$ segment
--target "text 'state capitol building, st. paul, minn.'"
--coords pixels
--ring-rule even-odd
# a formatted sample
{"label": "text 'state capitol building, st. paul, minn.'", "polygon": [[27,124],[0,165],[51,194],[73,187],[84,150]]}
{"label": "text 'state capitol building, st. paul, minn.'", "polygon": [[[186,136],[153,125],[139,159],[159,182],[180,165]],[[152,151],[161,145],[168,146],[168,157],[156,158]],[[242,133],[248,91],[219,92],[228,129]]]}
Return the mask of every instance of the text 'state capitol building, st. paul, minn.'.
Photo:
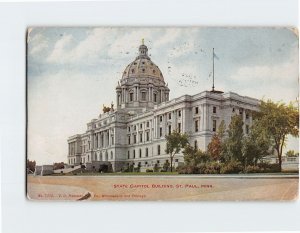
{"label": "text 'state capitol building, st. paul, minn.'", "polygon": [[[166,141],[165,136],[176,130],[182,133],[188,133],[190,144],[202,150],[206,150],[212,136],[223,119],[228,127],[233,115],[240,114],[244,122],[243,129],[246,135],[252,122],[252,112],[258,110],[259,100],[253,98],[242,96],[232,92],[224,93],[220,91],[204,91],[194,95],[184,95],[169,101],[169,94],[170,90],[166,84],[163,75],[158,66],[153,63],[148,55],[148,47],[142,43],[139,48],[139,54],[134,61],[129,64],[124,71],[121,79],[116,88],[116,104],[108,111],[87,123],[87,129],[85,133],[72,136],[68,138],[68,164],[73,165],[85,164],[87,169],[98,169],[103,164],[111,164],[114,171],[119,171],[131,165],[138,167],[143,171],[157,167],[162,167],[166,160],[170,160],[169,155],[165,153]],[[174,163],[175,167],[184,162],[183,153],[175,154]]]}

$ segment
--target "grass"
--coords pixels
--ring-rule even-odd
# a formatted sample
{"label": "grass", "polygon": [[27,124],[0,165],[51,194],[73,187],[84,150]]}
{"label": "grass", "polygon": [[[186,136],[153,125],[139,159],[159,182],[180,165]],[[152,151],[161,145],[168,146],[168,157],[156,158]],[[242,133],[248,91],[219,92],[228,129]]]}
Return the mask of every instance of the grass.
{"label": "grass", "polygon": [[121,172],[113,173],[108,173],[90,172],[86,172],[82,173],[78,173],[72,174],[73,173],[63,174],[52,174],[55,176],[145,176],[150,175],[148,176],[155,175],[159,176],[162,175],[170,175],[170,176],[174,175],[178,175],[178,172],[125,172],[119,173]]}

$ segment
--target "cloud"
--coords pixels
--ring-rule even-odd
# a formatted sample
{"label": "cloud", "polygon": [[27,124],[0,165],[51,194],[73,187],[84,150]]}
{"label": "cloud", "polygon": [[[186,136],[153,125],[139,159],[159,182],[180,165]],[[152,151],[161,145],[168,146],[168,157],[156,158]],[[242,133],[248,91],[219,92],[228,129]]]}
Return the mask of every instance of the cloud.
{"label": "cloud", "polygon": [[[37,34],[33,36],[30,35],[30,32],[28,32],[28,36],[29,50],[30,55],[34,55],[45,52],[48,49],[49,45],[48,39],[43,35],[41,34]],[[35,46],[32,46],[33,45]]]}
{"label": "cloud", "polygon": [[74,59],[72,52],[67,50],[68,46],[74,41],[74,39],[72,35],[65,35],[55,43],[54,48],[50,55],[48,56],[47,61],[47,62],[54,63],[65,63],[71,60],[72,59]]}
{"label": "cloud", "polygon": [[234,82],[238,82],[237,85],[239,86],[238,91],[257,98],[270,98],[277,101],[282,100],[286,102],[294,101],[298,94],[298,64],[296,59],[291,62],[286,62],[281,64],[275,65],[249,66],[245,66],[238,68],[236,72],[228,78]]}

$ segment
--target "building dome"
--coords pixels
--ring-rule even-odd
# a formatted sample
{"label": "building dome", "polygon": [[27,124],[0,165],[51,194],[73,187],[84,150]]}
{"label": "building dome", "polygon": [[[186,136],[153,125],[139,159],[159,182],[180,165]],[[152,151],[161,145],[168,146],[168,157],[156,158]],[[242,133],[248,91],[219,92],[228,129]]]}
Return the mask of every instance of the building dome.
{"label": "building dome", "polygon": [[148,55],[148,49],[146,45],[142,44],[139,48],[139,56],[132,62],[127,66],[123,73],[122,78],[122,79],[133,78],[154,78],[163,81],[164,79],[161,71],[157,65],[153,63]]}
{"label": "building dome", "polygon": [[153,63],[148,55],[148,48],[142,41],[142,45],[139,46],[139,55],[135,59],[135,60],[128,65],[123,72],[121,80],[118,83],[116,90],[117,109],[123,109],[130,112],[140,112],[146,109],[153,109],[155,104],[156,105],[169,100],[169,94],[170,90],[165,82],[161,71],[158,66]]}

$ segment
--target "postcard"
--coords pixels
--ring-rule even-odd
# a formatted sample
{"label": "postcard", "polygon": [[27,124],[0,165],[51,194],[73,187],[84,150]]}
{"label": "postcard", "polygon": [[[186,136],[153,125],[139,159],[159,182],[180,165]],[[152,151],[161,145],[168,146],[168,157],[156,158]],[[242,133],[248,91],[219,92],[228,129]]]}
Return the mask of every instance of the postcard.
{"label": "postcard", "polygon": [[27,180],[27,196],[30,200],[79,201],[115,200],[120,201],[254,201],[289,201],[298,199],[299,175],[299,86],[298,82],[299,66],[298,50],[299,46],[298,29],[286,27],[32,27],[27,30],[27,160],[26,168]]}

